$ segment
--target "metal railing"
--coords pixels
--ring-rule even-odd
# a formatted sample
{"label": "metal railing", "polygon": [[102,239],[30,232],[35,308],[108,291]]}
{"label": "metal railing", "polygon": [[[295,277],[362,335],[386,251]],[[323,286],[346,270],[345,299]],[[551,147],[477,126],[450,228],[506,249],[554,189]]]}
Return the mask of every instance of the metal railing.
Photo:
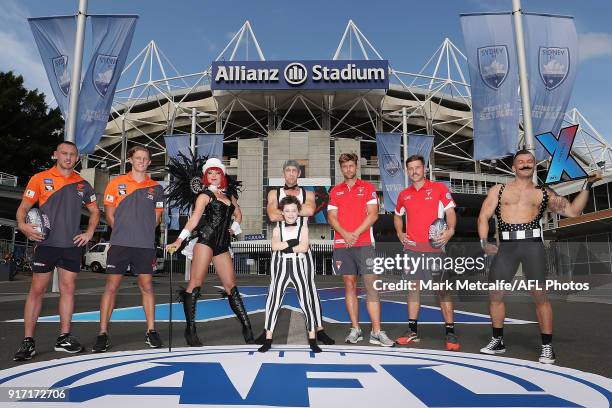
{"label": "metal railing", "polygon": [[[270,275],[271,249],[271,243],[268,241],[253,241],[251,242],[236,242],[232,244],[232,250],[234,254],[233,261],[236,274],[249,274]],[[315,266],[315,274],[328,275],[333,274],[332,265],[332,257],[333,245],[330,243],[311,243],[310,248],[312,253]]]}
{"label": "metal railing", "polygon": [[[270,241],[250,241],[248,242],[233,242],[231,246],[234,270],[237,275],[270,275],[271,254],[272,254]],[[312,251],[316,274],[325,275],[329,275],[333,274],[332,265],[332,255],[333,247],[332,243],[317,242],[309,244]],[[181,254],[174,258],[173,274],[180,275],[185,273],[185,258]],[[169,272],[170,258],[168,254],[165,260],[164,273]],[[209,267],[208,273],[216,273],[212,263]]]}
{"label": "metal railing", "polygon": [[0,185],[4,185],[14,187],[18,186],[17,185],[17,177],[8,173],[0,172]]}

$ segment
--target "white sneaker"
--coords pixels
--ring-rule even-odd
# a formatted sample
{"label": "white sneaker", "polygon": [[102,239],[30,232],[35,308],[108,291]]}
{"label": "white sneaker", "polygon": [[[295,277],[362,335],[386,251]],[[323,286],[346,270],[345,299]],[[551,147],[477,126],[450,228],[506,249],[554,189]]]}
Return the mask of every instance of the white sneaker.
{"label": "white sneaker", "polygon": [[361,329],[352,327],[348,335],[345,339],[345,343],[350,343],[355,344],[358,342],[363,340]]}
{"label": "white sneaker", "polygon": [[379,345],[383,347],[393,347],[395,344],[395,342],[389,338],[386,334],[386,332],[381,330],[376,334],[373,332],[370,333],[370,336],[369,343]]}

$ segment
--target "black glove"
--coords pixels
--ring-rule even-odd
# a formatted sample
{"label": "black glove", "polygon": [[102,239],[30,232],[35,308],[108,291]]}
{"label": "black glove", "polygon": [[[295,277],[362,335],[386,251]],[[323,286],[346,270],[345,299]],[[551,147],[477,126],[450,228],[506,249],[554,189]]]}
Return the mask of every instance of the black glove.
{"label": "black glove", "polygon": [[287,254],[289,254],[293,253],[293,247],[288,247],[284,249],[280,252]]}
{"label": "black glove", "polygon": [[297,239],[290,239],[286,241],[289,247],[291,248],[296,246],[299,245],[299,240]]}

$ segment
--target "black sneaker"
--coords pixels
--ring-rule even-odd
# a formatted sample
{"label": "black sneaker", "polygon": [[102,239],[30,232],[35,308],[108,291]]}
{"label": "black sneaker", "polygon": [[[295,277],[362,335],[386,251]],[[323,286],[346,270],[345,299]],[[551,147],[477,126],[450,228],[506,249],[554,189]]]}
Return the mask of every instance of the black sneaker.
{"label": "black sneaker", "polygon": [[96,341],[93,347],[92,348],[92,352],[95,353],[99,353],[107,351],[110,346],[110,341],[109,337],[106,333],[102,333],[97,336]]}
{"label": "black sneaker", "polygon": [[158,332],[155,330],[149,330],[146,334],[145,343],[151,347],[149,348],[159,348],[163,346],[163,344],[160,337],[159,336]]}
{"label": "black sneaker", "polygon": [[35,347],[35,343],[33,337],[27,337],[23,339],[23,340],[19,349],[15,354],[13,360],[16,361],[24,361],[29,360],[36,354]]}
{"label": "black sneaker", "polygon": [[543,364],[554,364],[556,359],[552,344],[543,344],[542,347],[541,354],[539,358],[539,362]]}
{"label": "black sneaker", "polygon": [[56,351],[61,351],[69,353],[77,353],[83,350],[83,346],[69,333],[65,333],[60,335],[57,339],[54,349]]}
{"label": "black sneaker", "polygon": [[504,344],[503,337],[492,337],[488,345],[480,349],[481,353],[492,355],[505,353],[506,349]]}

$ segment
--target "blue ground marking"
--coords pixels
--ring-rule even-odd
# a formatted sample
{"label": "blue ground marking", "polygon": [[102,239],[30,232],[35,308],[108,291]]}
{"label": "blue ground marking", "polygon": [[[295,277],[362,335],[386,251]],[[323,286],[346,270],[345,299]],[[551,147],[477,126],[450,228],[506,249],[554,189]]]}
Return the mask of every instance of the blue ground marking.
{"label": "blue ground marking", "polygon": [[[328,322],[346,323],[350,322],[344,301],[344,288],[328,288],[318,290],[321,301],[324,320]],[[202,321],[232,318],[234,315],[226,298],[199,300],[196,319]],[[251,313],[265,311],[268,286],[241,286],[240,291],[243,295],[243,299],[246,309]],[[382,323],[405,323],[407,319],[407,308],[405,302],[400,302],[381,300]],[[141,306],[115,309],[110,320],[116,322],[140,322],[145,321],[145,315]],[[486,315],[455,310],[455,323],[478,324],[489,324],[491,319]],[[419,322],[427,324],[440,324],[444,321],[439,307],[423,306],[420,311]],[[73,314],[73,322],[99,322],[99,311],[77,313]],[[290,287],[284,297],[283,306],[295,310],[300,309],[295,290]],[[156,321],[169,321],[169,304],[157,304],[156,309]],[[364,298],[359,297],[359,321],[368,324],[369,319]],[[183,305],[175,302],[172,306],[173,321],[184,321]],[[59,315],[41,317],[38,322],[59,322]],[[506,318],[506,324],[522,324],[531,322]]]}

